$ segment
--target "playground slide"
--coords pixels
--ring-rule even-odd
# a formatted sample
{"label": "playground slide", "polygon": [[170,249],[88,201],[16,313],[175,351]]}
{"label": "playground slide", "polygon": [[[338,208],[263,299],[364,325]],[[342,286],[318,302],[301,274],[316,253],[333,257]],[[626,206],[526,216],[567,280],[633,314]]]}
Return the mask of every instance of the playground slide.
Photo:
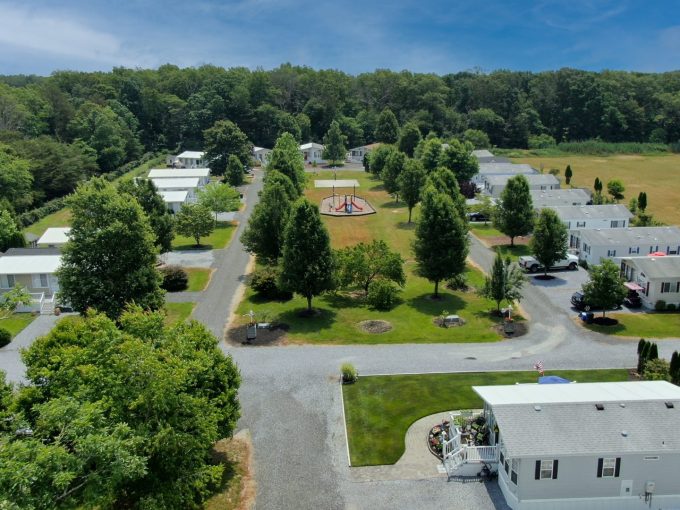
{"label": "playground slide", "polygon": [[346,208],[346,203],[341,203],[340,206],[339,206],[335,209],[336,211],[337,212],[341,210]]}
{"label": "playground slide", "polygon": [[363,211],[363,208],[359,206],[352,200],[351,203],[353,207],[354,208],[360,211]]}

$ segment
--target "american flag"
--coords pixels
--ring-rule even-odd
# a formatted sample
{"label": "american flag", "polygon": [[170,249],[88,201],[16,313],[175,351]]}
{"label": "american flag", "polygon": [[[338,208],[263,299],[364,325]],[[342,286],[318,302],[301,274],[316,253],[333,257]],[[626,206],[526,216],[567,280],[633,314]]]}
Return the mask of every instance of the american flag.
{"label": "american flag", "polygon": [[543,362],[539,360],[534,365],[534,369],[538,371],[542,376],[544,372],[544,366]]}

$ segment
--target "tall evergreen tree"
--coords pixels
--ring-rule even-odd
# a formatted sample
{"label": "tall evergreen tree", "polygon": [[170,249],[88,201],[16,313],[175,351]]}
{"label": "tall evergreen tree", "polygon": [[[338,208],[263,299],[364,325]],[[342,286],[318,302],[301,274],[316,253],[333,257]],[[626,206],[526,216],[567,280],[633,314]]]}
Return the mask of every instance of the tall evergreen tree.
{"label": "tall evergreen tree", "polygon": [[570,185],[571,177],[572,179],[573,174],[572,170],[569,164],[568,164],[566,168],[564,173],[565,179],[565,183],[568,185]]}
{"label": "tall evergreen tree", "polygon": [[468,252],[467,226],[458,213],[450,197],[444,193],[438,192],[433,186],[428,185],[423,192],[420,218],[416,228],[416,234],[413,247],[417,263],[417,274],[435,283],[434,296],[438,298],[438,287],[440,281],[457,276],[465,271],[465,262]]}
{"label": "tall evergreen tree", "polygon": [[512,264],[509,257],[504,260],[500,252],[497,252],[492,268],[490,276],[485,278],[485,283],[480,293],[485,297],[494,301],[497,305],[497,311],[500,312],[500,304],[504,301],[511,302],[518,301],[522,298],[521,289],[526,279],[518,266]]}
{"label": "tall evergreen tree", "polygon": [[276,183],[280,184],[283,188],[288,196],[291,203],[298,199],[300,197],[300,193],[291,180],[284,174],[276,170],[267,170],[264,180],[264,187]]}
{"label": "tall evergreen tree", "polygon": [[402,199],[406,202],[409,211],[408,222],[410,225],[412,216],[412,210],[420,200],[422,190],[425,183],[425,172],[419,160],[412,159],[408,159],[405,164],[403,169],[397,181]]}
{"label": "tall evergreen tree", "polygon": [[532,252],[537,261],[544,267],[544,276],[554,264],[564,259],[567,255],[568,237],[568,232],[566,226],[553,209],[545,208],[540,211],[538,218],[535,223],[533,234],[530,244]]}
{"label": "tall evergreen tree", "polygon": [[267,166],[267,171],[277,170],[290,179],[299,194],[305,190],[306,176],[304,170],[304,161],[297,142],[291,133],[283,133],[278,139],[272,152],[269,163]]}
{"label": "tall evergreen tree", "polygon": [[346,138],[342,133],[339,125],[337,121],[333,121],[324,137],[324,146],[323,157],[330,162],[332,166],[344,160],[347,152],[346,145]]}
{"label": "tall evergreen tree", "polygon": [[644,213],[647,207],[647,196],[646,192],[642,191],[641,191],[638,196],[637,205],[638,209]]}
{"label": "tall evergreen tree", "polygon": [[396,117],[392,111],[388,108],[384,108],[378,119],[375,134],[375,141],[389,144],[393,144],[397,142],[399,138],[399,125]]}
{"label": "tall evergreen tree", "polygon": [[398,149],[409,157],[413,157],[416,148],[422,139],[420,130],[415,122],[408,122],[402,127],[398,143]]}
{"label": "tall evergreen tree", "polygon": [[234,153],[229,156],[227,167],[226,168],[224,181],[231,186],[236,187],[241,186],[244,181],[244,167],[240,160]]}
{"label": "tall evergreen tree", "polygon": [[96,179],[80,186],[68,201],[72,214],[70,240],[63,248],[60,268],[57,272],[62,301],[70,303],[76,311],[83,312],[90,308],[106,313],[109,317],[117,319],[127,304],[134,303],[146,309],[156,310],[163,306],[164,300],[160,285],[161,277],[156,269],[157,251],[154,245],[155,237],[147,217],[136,200],[130,200],[126,194],[119,194],[111,184],[101,179]]}
{"label": "tall evergreen tree", "polygon": [[281,261],[281,267],[280,284],[281,288],[300,294],[307,299],[307,312],[312,313],[312,299],[323,292],[334,289],[334,259],[330,244],[330,237],[326,228],[321,219],[318,207],[302,197],[293,206],[290,217],[285,230]]}
{"label": "tall evergreen tree", "polygon": [[494,219],[494,223],[497,228],[511,238],[511,246],[514,246],[514,238],[518,236],[523,236],[528,234],[533,230],[534,214],[532,201],[527,179],[522,175],[518,175],[509,179],[505,188],[501,194]]}

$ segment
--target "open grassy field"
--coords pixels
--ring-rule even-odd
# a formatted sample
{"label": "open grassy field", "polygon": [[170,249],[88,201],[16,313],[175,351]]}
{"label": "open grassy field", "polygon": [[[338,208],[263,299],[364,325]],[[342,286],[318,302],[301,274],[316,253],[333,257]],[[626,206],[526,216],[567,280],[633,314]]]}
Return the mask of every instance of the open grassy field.
{"label": "open grassy field", "polygon": [[212,270],[208,268],[183,268],[186,272],[188,276],[188,287],[185,291],[193,292],[197,292],[205,290],[211,278]]}
{"label": "open grassy field", "polygon": [[[376,376],[360,377],[356,383],[343,386],[343,396],[351,462],[352,466],[392,464],[399,460],[405,449],[404,438],[409,426],[420,418],[436,413],[462,409],[480,409],[483,403],[471,387],[477,385],[492,385],[537,382],[537,371],[521,371],[517,372],[496,372]],[[628,371],[624,369],[609,370],[550,371],[548,375],[555,375],[581,382],[628,381]],[[427,447],[423,439],[423,448]]]}
{"label": "open grassy field", "polygon": [[564,182],[563,172],[567,164],[571,165],[573,173],[571,184],[575,187],[585,187],[592,189],[595,178],[599,177],[605,184],[606,193],[606,182],[615,178],[620,179],[626,187],[625,198],[622,203],[627,204],[630,198],[637,197],[640,191],[646,191],[648,199],[648,210],[657,219],[667,224],[680,225],[680,210],[677,206],[678,194],[680,187],[680,154],[660,154],[654,155],[577,156],[547,157],[525,157],[513,159],[514,162],[530,164],[536,168],[543,166],[546,173],[552,168],[560,169],[561,173],[558,177]]}
{"label": "open grassy field", "polygon": [[214,230],[209,236],[200,238],[201,245],[197,247],[194,239],[186,236],[176,235],[172,243],[173,250],[211,249],[222,249],[226,247],[234,233],[236,226],[234,222],[222,222],[218,221]]}
{"label": "open grassy field", "polygon": [[38,315],[31,313],[14,313],[8,318],[0,321],[0,328],[8,330],[13,337],[14,337],[32,322]]}
{"label": "open grassy field", "polygon": [[[431,296],[435,285],[414,274],[415,262],[411,249],[415,224],[407,224],[408,210],[402,203],[396,204],[383,189],[381,183],[368,174],[354,172],[338,173],[338,178],[356,178],[361,182],[356,194],[367,199],[377,209],[377,214],[355,217],[340,217],[322,216],[330,232],[333,247],[338,248],[382,238],[404,258],[407,283],[400,296],[400,303],[388,312],[373,311],[360,298],[337,294],[330,294],[315,298],[313,304],[320,314],[311,318],[301,318],[298,313],[306,308],[306,301],[298,295],[289,301],[263,301],[248,288],[236,314],[242,315],[253,309],[262,320],[286,323],[290,328],[286,335],[286,341],[297,343],[303,342],[333,344],[378,343],[481,342],[498,341],[502,336],[493,328],[500,320],[490,316],[488,311],[495,308],[494,304],[472,292],[452,292],[440,284],[441,299],[434,301]],[[387,320],[394,326],[391,331],[379,334],[365,333],[357,324],[365,320]],[[462,327],[445,329],[435,325],[433,319],[444,312],[461,316],[467,323]],[[484,277],[478,270],[468,269],[468,282],[475,287],[482,287]],[[314,203],[318,203],[332,191],[309,189],[307,195]],[[332,172],[324,171],[311,179],[325,179],[334,177]],[[418,218],[417,208],[413,216]]]}
{"label": "open grassy field", "polygon": [[478,223],[470,223],[470,232],[479,238],[489,238],[504,237],[505,235],[494,227],[490,221],[488,224]]}
{"label": "open grassy field", "polygon": [[605,334],[612,335],[630,337],[636,340],[640,338],[650,338],[654,339],[671,338],[680,338],[680,313],[671,313],[667,312],[657,313],[650,312],[650,313],[621,314],[613,313],[608,313],[607,316],[617,319],[619,324],[611,327],[581,323],[590,330]]}
{"label": "open grassy field", "polygon": [[166,313],[165,324],[170,326],[187,319],[190,315],[195,307],[195,303],[189,302],[183,302],[181,303],[166,303],[165,305]]}
{"label": "open grassy field", "polygon": [[[71,212],[69,208],[64,208],[43,218],[37,222],[25,228],[23,233],[31,233],[39,236],[43,234],[46,229],[52,227],[66,227],[70,226]],[[114,180],[116,182],[124,178],[132,178],[146,175],[149,169],[160,165],[164,165],[164,156],[159,156],[137,167],[133,170]]]}

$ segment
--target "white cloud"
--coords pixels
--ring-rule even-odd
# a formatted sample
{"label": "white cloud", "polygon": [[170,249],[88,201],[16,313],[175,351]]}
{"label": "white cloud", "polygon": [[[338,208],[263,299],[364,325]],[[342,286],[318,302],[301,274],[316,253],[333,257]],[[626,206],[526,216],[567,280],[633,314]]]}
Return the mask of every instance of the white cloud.
{"label": "white cloud", "polygon": [[4,3],[0,5],[0,18],[3,22],[3,28],[0,32],[0,46],[11,46],[14,51],[36,53],[69,59],[115,65],[144,65],[146,60],[134,57],[126,52],[123,44],[115,35],[89,27],[67,13],[42,11],[38,13],[20,6]]}

